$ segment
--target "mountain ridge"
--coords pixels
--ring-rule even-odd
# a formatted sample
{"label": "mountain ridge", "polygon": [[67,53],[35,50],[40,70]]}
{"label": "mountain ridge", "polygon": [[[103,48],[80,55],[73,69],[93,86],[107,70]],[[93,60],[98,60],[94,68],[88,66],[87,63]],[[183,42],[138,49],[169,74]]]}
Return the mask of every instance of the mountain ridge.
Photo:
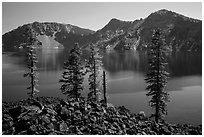
{"label": "mountain ridge", "polygon": [[202,21],[200,20],[191,18],[165,9],[161,9],[152,13],[144,19],[140,18],[133,21],[124,21],[114,18],[111,19],[103,28],[96,31],[91,30],[82,28],[69,24],[65,24],[53,22],[35,22],[23,25],[7,33],[2,36],[3,48],[4,50],[8,50],[17,48],[21,48],[21,46],[25,38],[23,35],[24,30],[25,32],[26,25],[31,25],[37,35],[35,36],[44,35],[37,40],[46,41],[41,38],[45,38],[49,41],[41,45],[48,43],[48,45],[44,47],[52,47],[59,48],[51,45],[51,43],[58,43],[59,47],[70,48],[75,44],[73,43],[77,42],[84,47],[88,47],[89,44],[92,43],[96,44],[99,48],[111,50],[113,49],[120,50],[132,49],[141,50],[146,50],[150,42],[152,34],[152,30],[158,27],[162,29],[165,35],[166,40],[170,50],[181,51],[179,50],[192,51],[196,51],[201,50],[202,46]]}
{"label": "mountain ridge", "polygon": [[53,45],[51,47],[55,47],[55,46],[50,43],[52,43],[51,41],[53,41],[55,43],[59,43],[60,47],[62,47],[62,45],[65,45],[67,41],[62,39],[67,37],[70,38],[70,42],[67,43],[73,44],[74,43],[72,39],[82,39],[84,36],[95,33],[95,31],[88,29],[80,28],[80,27],[69,24],[65,24],[53,22],[42,22],[42,23],[35,21],[36,22],[25,24],[23,25],[6,33],[2,36],[3,48],[3,49],[8,50],[13,50],[16,48],[24,48],[24,46],[22,46],[26,40],[27,36],[25,36],[26,29],[30,26],[34,31],[37,40],[39,40],[38,37],[40,35],[44,35],[49,37],[50,41],[48,42],[47,43],[49,44],[44,43],[42,44],[45,44],[45,47],[49,47],[48,45],[49,45]]}
{"label": "mountain ridge", "polygon": [[118,29],[120,30],[110,32],[107,34],[108,36],[96,43],[98,46],[109,50],[116,49],[124,50],[125,49],[129,49],[146,50],[148,46],[151,42],[151,38],[153,29],[157,28],[161,28],[162,29],[166,39],[168,46],[169,44],[168,49],[172,51],[182,51],[180,50],[189,51],[201,51],[202,46],[202,21],[200,20],[190,18],[174,12],[163,9],[158,11],[157,11],[150,14],[150,15],[143,19],[133,21],[131,26],[124,32],[120,34],[116,33],[124,29],[122,28]]}

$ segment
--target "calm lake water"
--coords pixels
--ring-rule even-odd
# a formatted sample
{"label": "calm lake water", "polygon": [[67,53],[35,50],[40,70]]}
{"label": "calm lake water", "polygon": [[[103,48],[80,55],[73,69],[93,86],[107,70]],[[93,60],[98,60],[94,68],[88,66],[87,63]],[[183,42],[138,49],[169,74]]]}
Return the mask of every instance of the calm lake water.
{"label": "calm lake water", "polygon": [[[168,104],[168,115],[165,119],[171,123],[191,124],[195,125],[202,124],[202,53],[178,52],[177,53],[168,54],[168,70],[171,74],[167,84],[167,91],[169,92],[171,100]],[[116,106],[123,105],[130,109],[133,112],[145,111],[146,115],[150,115],[153,111],[148,105],[149,98],[145,95],[147,91],[145,89],[146,85],[144,78],[148,67],[147,60],[147,56],[144,52],[128,51],[118,52],[115,51],[111,52],[101,53],[105,56],[103,57],[104,68],[107,72],[108,86],[108,102],[113,104]],[[22,76],[27,70],[26,66],[24,62],[25,58],[23,52],[13,53],[2,54],[2,95],[3,101],[10,101],[28,98],[26,89],[29,83],[29,79]],[[60,85],[59,80],[63,71],[63,63],[69,52],[62,50],[51,50],[45,49],[37,52],[39,60],[38,66],[40,74],[39,77],[39,85],[38,89],[40,90],[39,96],[53,96],[62,98],[66,97],[59,92]],[[83,58],[87,58],[87,54],[84,54]],[[86,92],[88,88],[86,85],[85,90]],[[85,80],[85,85],[87,84],[87,80]]]}

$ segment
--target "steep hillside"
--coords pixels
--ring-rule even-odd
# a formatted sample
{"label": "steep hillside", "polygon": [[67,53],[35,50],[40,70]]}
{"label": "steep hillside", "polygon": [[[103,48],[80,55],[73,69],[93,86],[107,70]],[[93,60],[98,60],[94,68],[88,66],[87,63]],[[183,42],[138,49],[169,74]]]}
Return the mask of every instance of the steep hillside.
{"label": "steep hillside", "polygon": [[5,51],[18,49],[19,48],[24,48],[25,44],[25,42],[28,36],[26,33],[27,29],[30,25],[33,30],[35,34],[37,40],[41,42],[42,44],[42,48],[54,48],[52,47],[63,48],[61,47],[70,48],[75,42],[79,42],[80,44],[84,44],[84,37],[90,34],[94,34],[94,31],[87,29],[79,28],[79,27],[68,24],[63,24],[51,22],[52,23],[44,22],[46,23],[32,22],[34,23],[27,24],[19,27],[7,33],[2,36],[3,48]]}
{"label": "steep hillside", "polygon": [[[129,22],[129,26],[124,24],[119,27],[114,26],[120,26],[116,23],[111,25],[107,25],[102,29],[98,31],[105,30],[107,31],[101,34],[103,37],[98,41],[96,43],[99,47],[104,48],[109,50],[116,49],[120,50],[129,49],[145,50],[150,43],[152,32],[154,28],[160,28],[162,29],[166,39],[166,42],[170,50],[179,51],[181,50],[186,51],[201,51],[202,46],[202,21],[190,18],[184,16],[171,11],[165,10],[160,10],[151,14],[147,18],[133,21],[134,22]],[[107,26],[110,28],[107,30]],[[124,30],[123,26],[126,26]]]}
{"label": "steep hillside", "polygon": [[102,28],[102,29],[96,32],[101,33],[106,33],[108,31],[115,31],[119,29],[125,31],[127,31],[129,28],[130,27],[132,26],[132,22],[128,21],[122,21],[115,18],[111,19],[109,23]]}
{"label": "steep hillside", "polygon": [[[151,38],[152,30],[157,27],[162,28],[166,37],[166,41],[169,46],[170,49],[175,50],[191,50],[195,51],[197,50],[201,50],[202,41],[201,36],[202,38],[202,23],[201,21],[186,17],[177,13],[165,10],[161,10],[154,13],[153,13],[146,18],[144,22],[140,28],[141,29],[140,36],[141,34],[141,39],[146,42],[149,42]],[[138,47],[142,49],[144,47]]]}

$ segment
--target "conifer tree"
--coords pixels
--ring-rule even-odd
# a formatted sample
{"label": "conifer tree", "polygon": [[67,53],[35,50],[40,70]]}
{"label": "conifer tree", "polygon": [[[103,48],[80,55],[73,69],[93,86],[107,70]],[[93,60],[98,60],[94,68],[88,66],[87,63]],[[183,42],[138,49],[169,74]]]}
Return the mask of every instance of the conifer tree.
{"label": "conifer tree", "polygon": [[89,87],[90,93],[89,91],[88,96],[87,100],[89,101],[93,101],[95,102],[99,101],[100,94],[101,78],[100,70],[101,70],[102,63],[101,59],[102,59],[101,55],[99,53],[99,49],[92,44],[90,46],[90,56],[88,60],[87,62],[86,60],[86,72],[90,73],[89,74],[89,78],[88,79],[89,83]]}
{"label": "conifer tree", "polygon": [[155,108],[155,112],[154,117],[155,115],[155,120],[157,123],[162,119],[164,115],[167,115],[167,101],[169,101],[169,96],[167,92],[166,93],[165,88],[167,81],[167,80],[169,73],[165,71],[165,66],[167,65],[165,57],[165,42],[162,33],[160,29],[155,29],[153,33],[153,34],[150,47],[148,51],[149,65],[149,67],[146,78],[145,77],[146,83],[149,85],[145,88],[149,91],[148,92],[146,95],[151,97],[151,99],[149,102],[150,106],[154,108]]}
{"label": "conifer tree", "polygon": [[26,49],[27,47],[27,51],[26,60],[25,61],[29,70],[30,71],[26,73],[25,72],[24,77],[30,77],[30,85],[27,89],[31,90],[32,91],[28,92],[28,94],[32,99],[39,91],[36,87],[38,86],[37,81],[38,83],[38,75],[39,75],[36,64],[37,64],[38,60],[36,54],[36,49],[39,44],[39,43],[35,38],[34,33],[31,27],[29,27],[26,33],[27,33],[28,37],[28,40],[26,42],[27,44]]}
{"label": "conifer tree", "polygon": [[80,93],[83,89],[83,85],[84,75],[83,68],[80,56],[81,56],[82,53],[80,48],[78,44],[79,43],[76,43],[73,49],[70,50],[69,56],[66,62],[64,62],[64,71],[62,75],[62,77],[59,82],[62,82],[61,88],[60,88],[63,94],[65,94],[70,98],[72,98],[77,99],[81,97],[81,93]]}

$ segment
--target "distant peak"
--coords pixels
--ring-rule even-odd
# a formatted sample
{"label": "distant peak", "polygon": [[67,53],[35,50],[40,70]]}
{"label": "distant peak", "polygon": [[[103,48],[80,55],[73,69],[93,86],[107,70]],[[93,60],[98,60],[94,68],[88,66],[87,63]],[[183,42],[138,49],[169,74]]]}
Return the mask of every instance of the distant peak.
{"label": "distant peak", "polygon": [[167,12],[170,11],[166,9],[162,9],[157,11],[163,12]]}
{"label": "distant peak", "polygon": [[112,22],[116,22],[121,21],[121,20],[114,18],[113,18],[109,21]]}
{"label": "distant peak", "polygon": [[162,9],[157,11],[154,13],[162,15],[167,13],[170,12],[171,12],[171,11],[164,9]]}
{"label": "distant peak", "polygon": [[112,24],[117,23],[132,23],[132,21],[125,21],[114,18],[112,18],[109,22],[108,24],[111,24],[114,23]]}
{"label": "distant peak", "polygon": [[175,17],[179,17],[185,20],[187,20],[193,22],[200,22],[200,20],[191,18],[183,15],[169,10],[164,9],[160,9],[162,10],[159,10],[151,14],[152,15],[158,14],[161,15],[166,15]]}
{"label": "distant peak", "polygon": [[36,21],[35,21],[31,24],[41,23],[40,22]]}

